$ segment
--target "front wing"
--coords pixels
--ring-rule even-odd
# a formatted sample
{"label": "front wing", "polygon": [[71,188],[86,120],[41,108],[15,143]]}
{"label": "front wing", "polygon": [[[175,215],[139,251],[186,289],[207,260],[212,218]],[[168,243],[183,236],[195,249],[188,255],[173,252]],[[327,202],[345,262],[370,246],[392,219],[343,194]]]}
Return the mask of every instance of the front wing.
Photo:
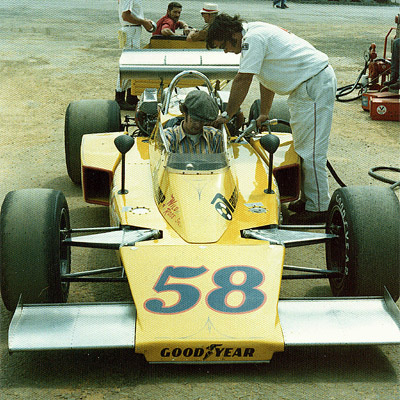
{"label": "front wing", "polygon": [[[36,350],[48,350],[116,348],[135,348],[135,335],[136,309],[133,303],[90,303],[86,304],[62,304],[18,306],[11,323],[9,331],[9,351]],[[285,347],[313,345],[337,345],[396,344],[400,343],[400,312],[388,293],[383,298],[331,298],[283,299],[278,302],[278,311],[284,339]],[[169,352],[180,353],[177,346],[160,353],[159,362],[165,361],[165,355]],[[226,350],[219,349],[232,357],[225,357],[225,361],[235,361],[234,353],[238,349]],[[191,362],[203,361],[205,354],[197,350],[198,357],[194,356],[195,346]],[[247,350],[248,361],[253,361],[251,350]],[[220,344],[210,342],[208,346]],[[251,347],[251,345],[242,350],[243,355],[246,349]]]}

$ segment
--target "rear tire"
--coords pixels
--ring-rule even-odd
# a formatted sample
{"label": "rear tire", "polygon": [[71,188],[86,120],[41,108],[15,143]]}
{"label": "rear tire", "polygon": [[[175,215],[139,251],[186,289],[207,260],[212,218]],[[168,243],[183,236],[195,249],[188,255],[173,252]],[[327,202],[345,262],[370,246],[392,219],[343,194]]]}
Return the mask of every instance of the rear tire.
{"label": "rear tire", "polygon": [[330,279],[331,292],[336,296],[382,296],[386,287],[395,301],[399,298],[400,284],[400,206],[397,197],[390,188],[380,187],[348,187],[337,189],[333,194],[328,211],[327,233],[337,234],[338,238],[328,242],[326,246],[327,269],[343,273],[343,277]]}
{"label": "rear tire", "polygon": [[59,232],[70,228],[68,205],[64,196],[60,191],[45,189],[25,189],[8,193],[3,203],[0,218],[0,270],[2,299],[7,309],[13,311],[17,306],[20,296],[23,303],[40,303],[67,302],[69,284],[61,282],[61,274],[70,273],[70,248],[61,242],[68,235]]}
{"label": "rear tire", "polygon": [[121,123],[120,108],[117,102],[112,100],[82,100],[71,102],[67,108],[65,118],[65,127],[64,131],[65,141],[65,155],[68,174],[72,181],[77,184],[81,184],[81,157],[80,152],[82,137],[85,134],[111,132],[117,132],[121,130]]}
{"label": "rear tire", "polygon": [[[282,97],[275,97],[272,104],[271,109],[268,116],[269,119],[278,119],[289,122],[290,120],[290,116],[289,109],[287,103],[286,98]],[[253,103],[250,109],[249,114],[249,121],[257,119],[260,114],[260,99],[256,99]],[[292,132],[290,126],[280,123],[272,128],[274,132],[283,132],[290,133]]]}

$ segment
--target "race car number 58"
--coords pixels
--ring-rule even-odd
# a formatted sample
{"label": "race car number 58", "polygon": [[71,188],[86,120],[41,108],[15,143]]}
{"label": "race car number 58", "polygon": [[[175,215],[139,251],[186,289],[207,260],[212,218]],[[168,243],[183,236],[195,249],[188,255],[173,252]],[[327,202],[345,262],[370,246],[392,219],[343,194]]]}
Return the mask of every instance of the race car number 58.
{"label": "race car number 58", "polygon": [[[264,274],[259,270],[253,267],[247,266],[228,266],[215,271],[212,277],[215,288],[208,292],[205,298],[205,302],[208,307],[217,312],[232,314],[253,312],[261,307],[266,302],[266,296],[264,292],[258,288],[264,281]],[[157,293],[169,291],[174,291],[178,293],[179,297],[178,301],[174,304],[170,305],[166,305],[164,300],[160,298],[153,298],[149,299],[144,302],[144,308],[148,311],[153,313],[170,315],[185,312],[196,306],[202,298],[202,294],[200,289],[193,285],[185,283],[168,283],[169,278],[188,279],[195,278],[207,273],[209,270],[203,266],[201,267],[181,267],[167,266],[161,273],[153,289]],[[239,292],[243,295],[240,304],[230,305],[228,302],[228,296],[234,292]],[[241,283],[237,284],[233,282],[233,276],[240,271],[245,277]]]}

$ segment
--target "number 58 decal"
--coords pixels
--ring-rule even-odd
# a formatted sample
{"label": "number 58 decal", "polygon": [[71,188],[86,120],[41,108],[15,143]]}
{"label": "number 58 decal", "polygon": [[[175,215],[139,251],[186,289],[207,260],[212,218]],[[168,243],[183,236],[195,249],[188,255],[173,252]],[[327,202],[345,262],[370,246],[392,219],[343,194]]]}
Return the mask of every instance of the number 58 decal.
{"label": "number 58 decal", "polygon": [[[266,297],[265,293],[258,288],[264,281],[264,274],[259,270],[253,267],[247,266],[227,266],[216,271],[213,275],[212,279],[216,288],[208,292],[205,298],[206,305],[213,310],[218,312],[231,314],[252,312],[258,309],[265,303]],[[160,314],[175,314],[184,312],[190,310],[198,304],[201,298],[201,292],[198,287],[185,283],[168,283],[169,278],[189,279],[198,277],[208,272],[208,269],[204,267],[181,267],[167,266],[160,275],[153,289],[156,293],[170,291],[178,292],[179,298],[175,304],[167,306],[163,300],[159,298],[153,298],[149,299],[144,302],[144,308],[150,312]],[[227,301],[228,295],[234,292],[241,292],[243,299],[239,305],[233,306],[229,305]],[[233,283],[233,275],[240,271],[245,277],[242,283],[238,284]]]}

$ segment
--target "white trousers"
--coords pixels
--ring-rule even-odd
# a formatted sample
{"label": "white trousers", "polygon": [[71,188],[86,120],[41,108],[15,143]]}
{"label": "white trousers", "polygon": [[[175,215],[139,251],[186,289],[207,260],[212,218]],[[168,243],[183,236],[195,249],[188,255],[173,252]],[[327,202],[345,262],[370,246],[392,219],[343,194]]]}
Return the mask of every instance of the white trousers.
{"label": "white trousers", "polygon": [[335,74],[332,67],[328,66],[318,74],[298,86],[288,97],[288,104],[291,117],[290,122],[292,131],[295,150],[302,160],[302,198],[306,203],[305,208],[309,211],[327,211],[330,200],[328,178],[326,168],[328,147],[337,85]]}
{"label": "white trousers", "polygon": [[[125,26],[120,29],[126,34],[126,40],[125,44],[124,49],[140,49],[141,31],[141,26]],[[131,84],[130,80],[124,80],[121,82],[120,78],[120,74],[118,74],[117,82],[116,87],[116,91],[119,92],[125,91],[129,88]]]}

